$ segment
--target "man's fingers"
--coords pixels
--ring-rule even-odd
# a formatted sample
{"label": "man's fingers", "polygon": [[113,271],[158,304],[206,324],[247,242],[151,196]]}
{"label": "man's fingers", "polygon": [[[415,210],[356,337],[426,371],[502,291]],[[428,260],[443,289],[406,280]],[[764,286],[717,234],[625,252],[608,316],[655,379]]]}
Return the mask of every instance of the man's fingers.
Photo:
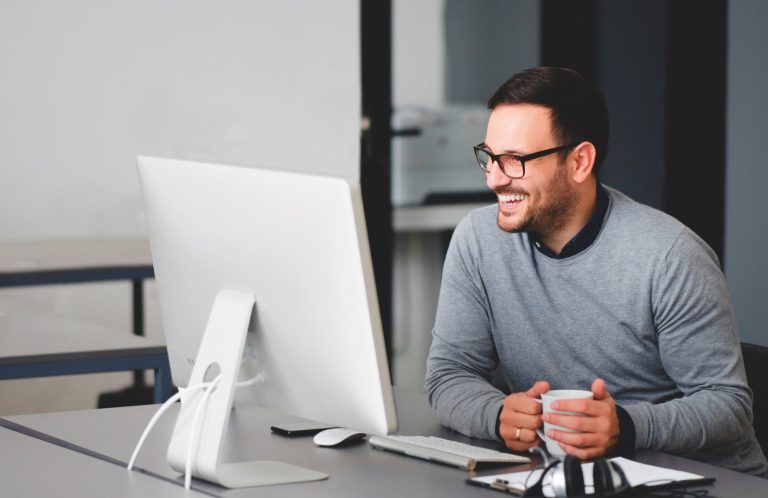
{"label": "man's fingers", "polygon": [[530,389],[525,392],[525,395],[532,398],[539,398],[541,394],[548,392],[550,390],[550,386],[548,382],[544,381],[537,381]]}
{"label": "man's fingers", "polygon": [[598,401],[589,399],[573,399],[569,400],[558,400],[552,403],[550,407],[554,410],[581,413],[592,416],[607,415],[611,410],[610,402],[607,402],[603,400]]}
{"label": "man's fingers", "polygon": [[605,382],[603,379],[598,378],[593,381],[591,388],[593,395],[596,400],[601,400],[611,396],[610,395],[607,390]]}
{"label": "man's fingers", "polygon": [[524,428],[533,430],[541,426],[541,417],[535,414],[527,414],[519,412],[503,411],[500,418],[501,426],[503,427]]}
{"label": "man's fingers", "polygon": [[547,437],[552,439],[560,443],[566,444],[578,448],[588,448],[598,445],[598,436],[592,433],[586,433],[580,432],[574,433],[550,429],[547,433]]}
{"label": "man's fingers", "polygon": [[548,413],[543,416],[544,421],[551,424],[581,432],[594,433],[608,433],[611,429],[609,419],[602,417],[584,417],[578,416]]}
{"label": "man's fingers", "polygon": [[606,434],[594,433],[576,433],[554,430],[548,430],[546,436],[558,442],[558,443],[581,449],[600,449],[604,453],[614,444],[615,439]]}
{"label": "man's fingers", "polygon": [[530,448],[538,446],[542,443],[538,438],[532,442],[526,442],[518,440],[504,440],[505,446],[513,451],[522,452],[527,452]]}
{"label": "man's fingers", "polygon": [[529,444],[536,442],[539,438],[534,429],[522,428],[520,427],[506,426],[499,429],[500,434],[505,442],[507,441],[512,442],[518,441],[519,442]]}
{"label": "man's fingers", "polygon": [[537,415],[541,413],[541,404],[536,401],[527,395],[527,393],[517,393],[507,397],[504,404],[505,410],[509,410],[511,412],[517,412],[532,415]]}

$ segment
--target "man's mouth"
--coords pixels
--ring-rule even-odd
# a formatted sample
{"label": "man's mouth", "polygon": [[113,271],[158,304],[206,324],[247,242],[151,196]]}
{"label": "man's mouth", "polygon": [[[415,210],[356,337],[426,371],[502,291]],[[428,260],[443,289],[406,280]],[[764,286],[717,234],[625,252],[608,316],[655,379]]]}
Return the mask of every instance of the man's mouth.
{"label": "man's mouth", "polygon": [[527,199],[527,195],[523,194],[499,193],[498,198],[500,203],[506,205],[514,205],[519,203]]}

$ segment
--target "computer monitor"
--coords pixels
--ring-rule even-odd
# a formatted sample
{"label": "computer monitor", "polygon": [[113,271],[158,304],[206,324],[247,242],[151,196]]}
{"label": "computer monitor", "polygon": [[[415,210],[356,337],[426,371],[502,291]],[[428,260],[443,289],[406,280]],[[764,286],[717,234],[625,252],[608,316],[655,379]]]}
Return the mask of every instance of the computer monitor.
{"label": "computer monitor", "polygon": [[[359,187],[342,178],[273,170],[146,157],[139,157],[139,177],[144,202],[162,320],[174,382],[179,386],[187,386],[195,371],[207,370],[213,362],[225,375],[231,368],[232,351],[244,351],[238,380],[251,379],[246,387],[234,389],[237,402],[250,402],[291,415],[374,434],[386,434],[396,430],[397,422]],[[226,427],[231,395],[225,411],[216,422]],[[201,346],[205,332],[209,357],[204,355]],[[244,344],[239,345],[238,327],[243,328]],[[220,452],[220,440],[210,451]],[[219,348],[231,348],[222,354]]]}

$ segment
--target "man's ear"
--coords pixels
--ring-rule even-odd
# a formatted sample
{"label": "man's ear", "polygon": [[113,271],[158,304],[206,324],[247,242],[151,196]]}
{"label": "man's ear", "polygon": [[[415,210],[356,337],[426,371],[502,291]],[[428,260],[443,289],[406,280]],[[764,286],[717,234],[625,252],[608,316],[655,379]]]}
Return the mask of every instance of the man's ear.
{"label": "man's ear", "polygon": [[572,161],[574,161],[573,180],[578,183],[582,183],[588,179],[592,173],[596,157],[596,150],[594,145],[591,142],[585,141],[576,146],[572,154]]}

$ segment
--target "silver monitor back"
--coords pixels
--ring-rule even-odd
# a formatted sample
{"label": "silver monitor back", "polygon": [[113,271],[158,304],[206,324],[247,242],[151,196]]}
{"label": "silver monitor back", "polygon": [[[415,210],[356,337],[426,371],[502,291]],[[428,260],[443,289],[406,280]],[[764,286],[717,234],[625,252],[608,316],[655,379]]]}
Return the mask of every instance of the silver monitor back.
{"label": "silver monitor back", "polygon": [[397,424],[359,187],[339,178],[290,172],[145,157],[139,157],[139,171],[163,323],[174,382],[181,387],[187,385],[214,299],[223,288],[254,294],[256,301],[239,378],[257,379],[255,383],[239,390],[236,398],[297,416],[381,435],[396,430]]}

